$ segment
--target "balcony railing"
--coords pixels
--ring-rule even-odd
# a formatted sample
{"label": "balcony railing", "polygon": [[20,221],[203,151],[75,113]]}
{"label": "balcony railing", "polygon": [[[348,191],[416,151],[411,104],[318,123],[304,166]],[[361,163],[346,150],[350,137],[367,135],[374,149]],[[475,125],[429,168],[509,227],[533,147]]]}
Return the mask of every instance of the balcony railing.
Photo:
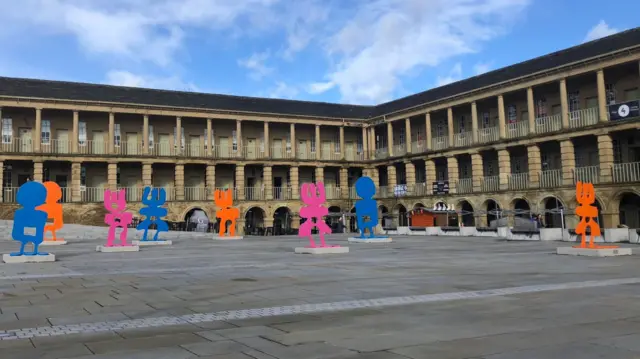
{"label": "balcony railing", "polygon": [[509,175],[509,189],[512,190],[523,190],[528,188],[529,186],[529,173],[513,173]]}
{"label": "balcony railing", "polygon": [[325,188],[326,198],[329,199],[340,199],[341,197],[341,188],[338,186],[326,186]]}
{"label": "balcony railing", "polygon": [[129,202],[140,202],[142,199],[143,192],[143,188],[139,187],[118,187],[117,190],[125,190],[125,197],[128,203]]}
{"label": "balcony railing", "polygon": [[349,199],[357,199],[359,198],[356,192],[355,187],[349,187]]}
{"label": "balcony railing", "polygon": [[407,153],[407,149],[406,144],[402,143],[393,146],[393,155],[396,156],[401,156],[406,154]]}
{"label": "balcony railing", "polygon": [[[236,200],[238,197],[238,189],[234,187],[235,188],[231,188],[232,192],[233,199]],[[229,188],[227,187],[218,187],[214,188],[214,190],[224,191],[222,192],[229,190]]]}
{"label": "balcony railing", "polygon": [[206,201],[208,198],[209,190],[205,187],[185,187],[184,190],[185,200],[192,201]]}
{"label": "balcony railing", "polygon": [[485,192],[492,192],[499,191],[500,187],[500,185],[499,176],[486,176],[482,178],[482,191]]}
{"label": "balcony railing", "polygon": [[251,201],[264,200],[265,198],[264,189],[260,187],[246,187],[244,188],[245,198],[246,200]]}
{"label": "balcony railing", "polygon": [[471,132],[462,132],[458,133],[454,133],[454,146],[456,147],[460,147],[471,146],[473,143],[473,133]]}
{"label": "balcony railing", "polygon": [[364,152],[361,151],[347,150],[345,152],[345,160],[350,161],[363,161],[364,159]]}
{"label": "balcony railing", "polygon": [[202,144],[191,144],[186,146],[182,152],[181,155],[187,157],[206,157],[207,152]]}
{"label": "balcony railing", "polygon": [[416,196],[426,196],[430,194],[429,192],[428,194],[428,189],[432,189],[433,188],[429,186],[428,187],[426,183],[422,182],[414,184],[413,193]]}
{"label": "balcony railing", "polygon": [[290,187],[273,187],[272,190],[273,199],[276,200],[288,200],[292,199],[292,188]]}
{"label": "balcony railing", "polygon": [[535,129],[538,134],[558,131],[562,129],[562,117],[561,113],[556,115],[537,117],[535,120],[536,127]]}
{"label": "balcony railing", "polygon": [[595,184],[600,183],[600,166],[587,166],[583,167],[578,167],[573,170],[574,176],[574,183],[578,181],[593,183]]}
{"label": "balcony railing", "polygon": [[456,185],[456,189],[457,193],[462,194],[472,193],[473,191],[473,179],[471,178],[462,178],[457,181]]}
{"label": "balcony railing", "polygon": [[331,161],[337,161],[342,160],[341,155],[342,154],[338,151],[337,153],[335,150],[330,150],[328,151],[322,151],[322,160]]}
{"label": "balcony railing", "polygon": [[284,148],[281,146],[272,147],[270,149],[270,154],[272,159],[290,159],[294,158],[294,154],[291,150],[290,148]]}
{"label": "balcony railing", "polygon": [[[385,186],[380,186],[376,194],[376,198],[388,198],[393,196],[390,196],[390,192],[389,187]],[[391,193],[392,195],[392,191],[391,189]]]}
{"label": "balcony railing", "polygon": [[108,143],[103,141],[86,140],[88,141],[79,141],[78,148],[78,153],[82,154],[91,155],[103,155],[108,153]]}
{"label": "balcony railing", "polygon": [[556,188],[562,186],[563,178],[561,169],[555,169],[553,170],[548,170],[540,172],[539,183],[541,188]]}
{"label": "balcony railing", "polygon": [[412,145],[412,152],[415,153],[420,153],[426,151],[426,141],[422,140],[419,140],[412,142],[411,147]]}
{"label": "balcony railing", "polygon": [[89,203],[98,202],[104,202],[104,195],[105,187],[85,187],[81,189],[80,193],[81,195],[81,201]]}
{"label": "balcony railing", "polygon": [[388,147],[382,147],[377,149],[376,149],[374,153],[374,158],[379,159],[381,159],[389,157]]}
{"label": "balcony railing", "polygon": [[499,140],[499,131],[498,127],[489,127],[485,128],[482,128],[478,130],[478,141],[481,143],[485,143],[494,142]]}
{"label": "balcony railing", "polygon": [[448,136],[439,136],[441,137],[436,137],[432,138],[432,149],[437,151],[438,150],[443,150],[448,148],[449,146],[449,141]]}
{"label": "balcony railing", "polygon": [[72,153],[72,146],[71,141],[63,140],[52,139],[45,143],[41,144],[41,153],[62,154],[68,154]]}
{"label": "balcony railing", "polygon": [[297,154],[297,159],[304,160],[315,160],[317,155],[317,152],[308,150],[309,149],[304,148],[302,149],[298,149]]}
{"label": "balcony railing", "polygon": [[599,113],[598,107],[589,108],[575,111],[569,113],[569,128],[575,128],[584,127],[592,125],[597,124],[599,119]]}
{"label": "balcony railing", "polygon": [[614,164],[612,169],[613,179],[612,179],[614,183],[639,182],[640,180],[640,162],[631,162],[627,163],[620,163]]}
{"label": "balcony railing", "polygon": [[515,138],[526,137],[529,133],[529,129],[528,120],[518,121],[519,122],[510,123],[506,125],[506,136],[511,139]]}
{"label": "balcony railing", "polygon": [[2,152],[23,153],[30,153],[34,152],[32,139],[11,138],[11,140],[6,143],[1,143],[1,146]]}
{"label": "balcony railing", "polygon": [[266,154],[261,146],[257,145],[255,146],[244,146],[243,149],[243,158],[249,160],[253,160],[262,159],[266,158]]}

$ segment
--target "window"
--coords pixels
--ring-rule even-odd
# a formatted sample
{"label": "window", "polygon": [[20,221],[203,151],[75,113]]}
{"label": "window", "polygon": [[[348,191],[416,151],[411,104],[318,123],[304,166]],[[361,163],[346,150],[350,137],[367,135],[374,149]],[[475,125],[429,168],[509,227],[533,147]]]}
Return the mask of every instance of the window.
{"label": "window", "polygon": [[621,146],[620,141],[614,139],[612,142],[613,151],[614,163],[621,163],[622,161],[622,150]]}
{"label": "window", "polygon": [[3,169],[3,188],[11,188],[12,186],[12,166],[10,165],[6,165]]}
{"label": "window", "polygon": [[260,142],[260,152],[265,152],[266,135],[263,131],[262,140]]}
{"label": "window", "polygon": [[358,136],[356,144],[357,148],[357,153],[359,154],[363,153],[363,138]]}
{"label": "window", "polygon": [[605,88],[606,102],[607,105],[615,104],[616,102],[616,92],[615,85],[613,84],[605,84]]}
{"label": "window", "polygon": [[521,159],[519,158],[514,158],[512,162],[512,166],[511,173],[515,174],[520,173],[521,173],[522,168],[521,167]]}
{"label": "window", "polygon": [[82,121],[81,120],[78,124],[78,143],[81,147],[86,145],[87,137],[87,131],[86,122]]}
{"label": "window", "polygon": [[443,122],[441,121],[439,121],[436,126],[436,137],[441,137],[445,135],[445,126]]}
{"label": "window", "polygon": [[287,135],[286,140],[286,149],[287,153],[290,153],[292,148],[291,141],[291,134],[290,131]]}
{"label": "window", "polygon": [[628,101],[637,100],[639,96],[638,95],[638,89],[637,87],[635,88],[627,89],[623,92],[625,92],[625,101]]}
{"label": "window", "polygon": [[154,146],[154,132],[153,125],[148,125],[148,138],[149,148],[153,148]]}
{"label": "window", "polygon": [[486,167],[486,175],[487,177],[494,176],[494,170],[493,163],[489,162]]}
{"label": "window", "polygon": [[41,144],[50,144],[51,137],[51,133],[50,120],[42,120],[41,123]]}
{"label": "window", "polygon": [[340,140],[339,129],[334,135],[334,152],[336,153],[340,153]]}
{"label": "window", "polygon": [[569,112],[572,112],[580,110],[579,95],[579,91],[573,91],[575,92],[570,92],[568,95],[569,108]]}
{"label": "window", "polygon": [[461,115],[459,119],[459,133],[464,133],[465,131],[465,116],[463,115]]}
{"label": "window", "polygon": [[461,172],[461,178],[471,178],[471,177],[469,173],[469,165],[467,164],[463,164],[465,165],[461,166],[462,171]]}
{"label": "window", "polygon": [[117,187],[120,187],[121,181],[121,174],[120,167],[117,167],[116,179]]}
{"label": "window", "polygon": [[117,122],[114,126],[114,145],[117,147],[119,147],[121,143],[121,139],[120,124],[117,124]]}
{"label": "window", "polygon": [[400,127],[399,136],[399,144],[405,144],[406,138],[406,128],[407,127],[404,126]]}
{"label": "window", "polygon": [[541,156],[541,167],[542,171],[546,171],[550,169],[549,160],[548,156],[546,153],[542,153]]}
{"label": "window", "polygon": [[311,153],[315,153],[316,151],[316,145],[315,136],[312,136],[311,139]]}
{"label": "window", "polygon": [[12,128],[13,130],[12,123],[12,119],[10,118],[6,118],[2,119],[2,143],[11,143],[12,141]]}
{"label": "window", "polygon": [[[180,141],[181,149],[184,150],[185,146],[185,134],[184,127],[181,127],[181,137]],[[177,135],[177,127],[174,127],[174,148],[177,148],[177,142],[178,144]]]}
{"label": "window", "polygon": [[490,113],[488,112],[483,112],[482,115],[482,128],[486,128],[485,129],[490,127]]}
{"label": "window", "polygon": [[212,129],[211,134],[211,142],[210,140],[212,148],[215,147],[215,131],[216,130]]}
{"label": "window", "polygon": [[546,99],[547,98],[539,98],[536,102],[536,109],[537,117],[545,117],[547,116]]}
{"label": "window", "polygon": [[236,130],[232,130],[232,149],[233,151],[237,151],[238,149],[237,132]]}
{"label": "window", "polygon": [[517,109],[516,105],[509,105],[508,108],[508,123],[511,124],[516,123],[517,119]]}
{"label": "window", "polygon": [[50,181],[50,172],[49,168],[45,168],[47,167],[43,168],[43,181]]}
{"label": "window", "polygon": [[81,170],[80,174],[81,178],[81,187],[86,187],[86,168],[85,166],[81,166]]}
{"label": "window", "polygon": [[416,132],[417,146],[420,147],[421,145],[422,139],[423,141],[423,136],[421,128],[418,128]]}

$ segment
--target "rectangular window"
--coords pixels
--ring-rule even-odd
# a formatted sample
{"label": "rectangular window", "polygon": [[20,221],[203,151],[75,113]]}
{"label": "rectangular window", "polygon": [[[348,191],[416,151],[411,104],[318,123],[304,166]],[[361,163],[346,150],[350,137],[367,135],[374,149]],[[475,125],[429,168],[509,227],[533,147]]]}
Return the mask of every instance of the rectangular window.
{"label": "rectangular window", "polygon": [[153,125],[148,125],[148,138],[149,148],[153,148],[154,146],[154,132]]}
{"label": "rectangular window", "polygon": [[622,150],[621,146],[620,141],[613,139],[615,140],[612,140],[613,153],[614,157],[614,163],[621,163],[622,157]]}
{"label": "rectangular window", "polygon": [[459,133],[464,133],[465,131],[465,116],[463,115],[461,115],[459,119]]}
{"label": "rectangular window", "polygon": [[5,165],[3,169],[3,188],[11,188],[12,186],[12,166],[10,165]]}
{"label": "rectangular window", "polygon": [[537,117],[546,117],[547,115],[547,109],[546,102],[546,98],[539,98],[536,102],[536,109]]}
{"label": "rectangular window", "polygon": [[407,127],[404,126],[400,127],[399,138],[399,144],[405,144],[406,136],[406,128]]}
{"label": "rectangular window", "polygon": [[616,102],[616,92],[615,85],[613,84],[605,84],[606,104],[608,105],[615,104]]}
{"label": "rectangular window", "polygon": [[46,166],[43,170],[43,181],[48,182],[46,181],[50,181],[50,172],[49,168],[46,168]]}
{"label": "rectangular window", "polygon": [[334,152],[336,153],[340,153],[340,140],[339,131],[338,129],[334,135]]}
{"label": "rectangular window", "polygon": [[81,178],[81,185],[82,187],[86,187],[86,168],[85,166],[81,166],[81,174],[80,172]]}
{"label": "rectangular window", "polygon": [[86,145],[87,137],[87,129],[86,122],[82,121],[78,122],[78,142],[79,146],[84,146]]}
{"label": "rectangular window", "polygon": [[287,153],[290,153],[292,149],[291,140],[291,134],[290,131],[287,135],[286,140],[286,149]]}
{"label": "rectangular window", "polygon": [[216,147],[215,146],[215,131],[216,130],[212,129],[211,134],[211,142],[210,140],[212,148]]}
{"label": "rectangular window", "polygon": [[482,115],[482,128],[486,128],[485,129],[490,127],[490,113],[488,112],[483,112]]}
{"label": "rectangular window", "polygon": [[517,121],[517,109],[516,105],[509,105],[508,108],[508,123],[511,124],[516,123]]}
{"label": "rectangular window", "polygon": [[486,172],[486,176],[489,177],[494,176],[494,170],[493,165],[490,161],[488,164],[487,162]]}
{"label": "rectangular window", "polygon": [[316,145],[315,136],[312,136],[310,143],[311,141],[311,153],[315,153],[316,151]]}
{"label": "rectangular window", "polygon": [[437,123],[436,130],[436,137],[440,137],[444,136],[445,132],[445,126],[443,122],[441,121]]}
{"label": "rectangular window", "polygon": [[357,153],[359,154],[363,153],[363,138],[358,136],[356,144],[357,148]]}
{"label": "rectangular window", "polygon": [[520,158],[514,158],[512,162],[512,169],[511,173],[515,174],[520,173],[521,173],[521,162]]}
{"label": "rectangular window", "polygon": [[45,144],[46,145],[50,144],[51,137],[51,133],[50,120],[42,120],[41,123],[41,144]]}
{"label": "rectangular window", "polygon": [[116,178],[117,186],[119,189],[121,182],[121,173],[119,165],[117,168]]}
{"label": "rectangular window", "polygon": [[7,144],[12,142],[12,128],[13,130],[12,123],[12,118],[6,118],[2,119],[2,143],[3,143]]}
{"label": "rectangular window", "polygon": [[572,112],[580,110],[579,93],[579,91],[573,91],[575,92],[570,92],[568,95],[569,108],[569,112]]}
{"label": "rectangular window", "polygon": [[[182,150],[184,150],[185,146],[185,134],[184,127],[181,127],[181,134],[180,145]],[[177,138],[177,127],[174,127],[174,148],[177,148],[178,141]]]}
{"label": "rectangular window", "polygon": [[114,123],[114,143],[115,147],[119,147],[121,143],[121,139],[120,124],[116,123],[115,125]]}
{"label": "rectangular window", "polygon": [[264,153],[265,151],[266,135],[263,131],[262,140],[260,142],[260,152]]}
{"label": "rectangular window", "polygon": [[237,152],[238,148],[237,134],[236,130],[232,130],[232,150]]}
{"label": "rectangular window", "polygon": [[204,137],[203,135],[204,143],[204,149],[207,150],[209,143],[208,135],[208,131],[206,127],[204,130]]}

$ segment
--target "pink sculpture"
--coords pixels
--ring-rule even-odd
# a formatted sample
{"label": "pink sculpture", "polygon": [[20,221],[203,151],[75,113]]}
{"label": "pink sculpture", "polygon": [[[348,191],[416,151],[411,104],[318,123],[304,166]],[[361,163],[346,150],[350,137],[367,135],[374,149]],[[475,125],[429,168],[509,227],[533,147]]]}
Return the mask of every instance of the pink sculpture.
{"label": "pink sculpture", "polygon": [[330,228],[323,220],[323,217],[328,215],[328,209],[323,205],[326,200],[325,188],[323,182],[318,182],[317,184],[309,183],[302,184],[301,189],[301,197],[302,201],[306,206],[301,208],[299,215],[307,220],[299,226],[299,236],[308,236],[310,241],[310,248],[318,248],[313,239],[312,229],[317,227],[321,243],[320,247],[340,247],[338,246],[326,246],[324,235],[332,232]]}
{"label": "pink sculpture", "polygon": [[125,189],[113,192],[107,189],[104,194],[104,207],[109,212],[105,216],[105,224],[109,225],[109,230],[107,238],[107,243],[106,247],[112,247],[114,246],[113,242],[115,238],[116,227],[122,228],[120,235],[120,246],[130,246],[127,242],[128,225],[132,223],[132,213],[125,212],[126,206],[125,198],[126,193]]}

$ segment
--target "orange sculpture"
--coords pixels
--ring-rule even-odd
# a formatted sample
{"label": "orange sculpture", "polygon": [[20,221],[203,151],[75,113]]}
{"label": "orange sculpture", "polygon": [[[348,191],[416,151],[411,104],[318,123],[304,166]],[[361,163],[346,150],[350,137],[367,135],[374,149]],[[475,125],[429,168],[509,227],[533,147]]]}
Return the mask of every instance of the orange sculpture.
{"label": "orange sculpture", "polygon": [[54,221],[45,225],[44,230],[44,235],[49,230],[52,234],[52,238],[47,240],[57,241],[56,231],[62,228],[64,224],[63,221],[63,211],[62,204],[57,202],[62,199],[62,191],[60,187],[56,182],[48,181],[43,183],[47,192],[45,203],[37,207],[36,209],[46,212],[48,219],[52,219]]}
{"label": "orange sculpture", "polygon": [[231,221],[228,232],[231,237],[235,236],[236,221],[240,214],[239,208],[233,208],[233,198],[231,188],[223,191],[219,190],[215,190],[214,195],[214,202],[219,208],[216,213],[216,218],[220,218],[219,236],[224,236],[226,228],[227,221]]}
{"label": "orange sculpture", "polygon": [[[576,234],[580,234],[582,239],[580,246],[574,246],[574,248],[604,249],[611,248],[618,248],[618,246],[602,246],[594,244],[594,238],[601,235],[601,230],[599,225],[595,220],[598,215],[598,208],[592,205],[596,199],[594,187],[592,183],[585,183],[578,181],[576,185],[576,199],[579,205],[576,209],[576,214],[580,217],[580,221],[575,230]],[[586,244],[586,233],[587,227],[590,231],[590,238],[589,245]]]}

